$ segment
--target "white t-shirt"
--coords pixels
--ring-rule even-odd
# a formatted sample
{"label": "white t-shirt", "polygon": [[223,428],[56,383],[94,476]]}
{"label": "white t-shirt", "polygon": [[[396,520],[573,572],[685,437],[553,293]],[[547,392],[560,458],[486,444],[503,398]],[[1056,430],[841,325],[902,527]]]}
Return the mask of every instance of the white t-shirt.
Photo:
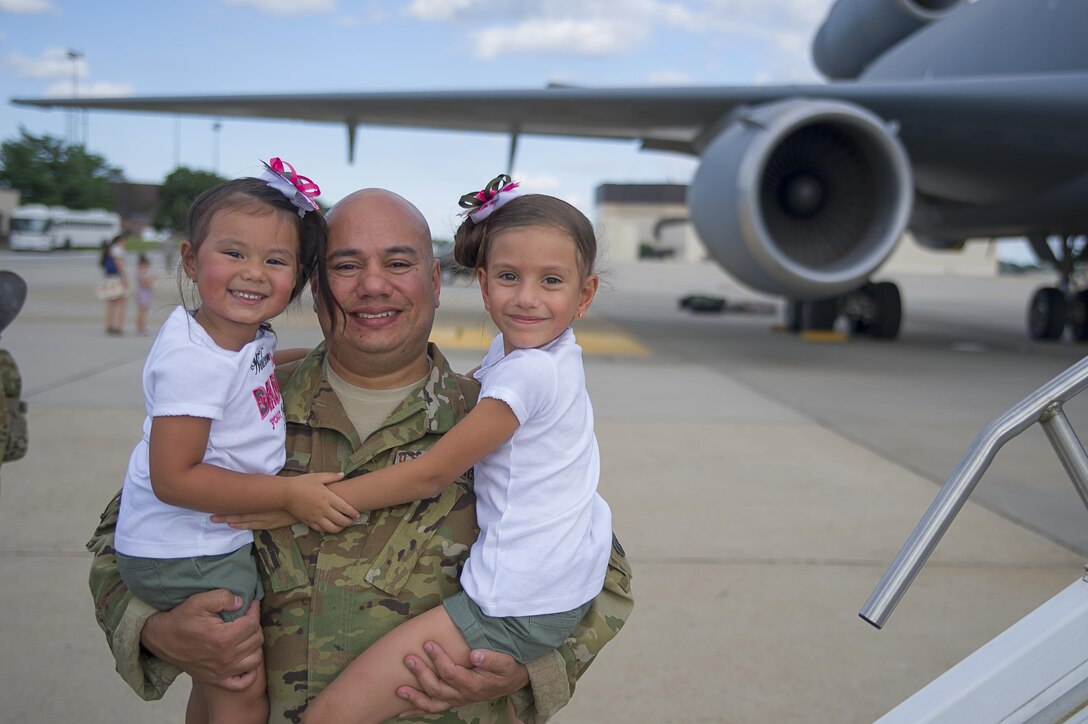
{"label": "white t-shirt", "polygon": [[496,398],[508,404],[521,424],[513,437],[474,466],[477,519],[481,530],[460,577],[464,590],[488,616],[527,616],[572,610],[595,597],[602,589],[612,541],[611,511],[596,491],[599,474],[599,452],[593,429],[593,411],[586,388],[580,347],[576,344],[573,331],[569,328],[553,341],[537,349],[515,350],[504,356],[503,336],[498,334],[475,376],[483,383],[480,397]]}
{"label": "white t-shirt", "polygon": [[147,412],[142,437],[131,455],[125,479],[115,539],[116,550],[126,555],[153,558],[174,558],[227,554],[251,542],[253,533],[210,522],[210,514],[162,503],[152,491],[149,470],[149,437],[153,417],[184,415],[212,419],[204,462],[242,473],[278,474],[285,461],[285,424],[272,356],[275,349],[275,334],[261,329],[253,340],[237,352],[220,348],[186,310],[179,307],[167,319],[151,348],[143,370],[143,386]]}

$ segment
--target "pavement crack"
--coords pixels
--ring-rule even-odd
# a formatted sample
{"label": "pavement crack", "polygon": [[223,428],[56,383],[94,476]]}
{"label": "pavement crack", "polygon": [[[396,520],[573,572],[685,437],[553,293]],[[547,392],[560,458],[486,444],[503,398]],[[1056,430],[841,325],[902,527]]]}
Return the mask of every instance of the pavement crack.
{"label": "pavement crack", "polygon": [[110,371],[119,366],[123,366],[133,362],[145,360],[147,356],[147,350],[142,350],[140,352],[118,360],[53,381],[48,384],[30,388],[23,391],[22,400],[29,400],[36,395],[66,386],[66,385],[88,379],[103,373]]}

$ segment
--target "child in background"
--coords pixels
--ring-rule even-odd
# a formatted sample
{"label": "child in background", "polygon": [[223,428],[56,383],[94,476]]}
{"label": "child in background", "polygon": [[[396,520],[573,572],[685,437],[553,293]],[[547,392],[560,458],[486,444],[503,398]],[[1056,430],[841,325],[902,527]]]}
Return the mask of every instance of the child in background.
{"label": "child in background", "polygon": [[[284,508],[315,529],[339,530],[358,514],[325,486],[342,476],[327,473],[277,478],[285,460],[285,423],[274,369],[275,337],[267,323],[300,294],[310,278],[326,233],[325,220],[310,197],[320,190],[276,158],[264,176],[224,182],[198,196],[188,215],[188,239],[181,244],[182,271],[194,282],[200,301],[195,311],[179,307],[167,318],[150,350],[142,375],[147,411],[142,438],[131,455],[125,477],[115,541],[119,571],[133,594],[159,610],[170,609],[197,592],[226,588],[245,601],[241,608],[220,614],[227,622],[242,615],[263,594],[252,552],[252,534],[212,522],[208,514]],[[193,680],[186,721],[265,722],[269,716],[263,668],[247,688],[236,692]]]}
{"label": "child in background", "polygon": [[398,686],[415,684],[402,662],[409,653],[423,657],[423,643],[436,640],[457,663],[468,667],[471,648],[500,650],[525,663],[544,655],[564,642],[602,588],[612,541],[611,511],[597,492],[599,457],[581,355],[570,324],[585,314],[599,285],[594,269],[596,242],[591,224],[576,208],[554,197],[538,195],[517,196],[517,185],[502,175],[482,191],[462,197],[462,205],[474,206],[455,235],[455,257],[460,264],[476,270],[485,306],[500,331],[475,376],[483,384],[477,406],[424,456],[330,486],[357,509],[374,509],[434,496],[473,465],[480,533],[460,576],[463,591],[387,634],[356,659],[310,705],[302,719],[307,722],[380,722],[412,708],[395,694]]}
{"label": "child in background", "polygon": [[147,318],[154,291],[158,278],[151,270],[151,265],[146,253],[140,253],[137,264],[137,288],[136,299],[137,309],[136,330],[138,336],[148,336]]}
{"label": "child in background", "polygon": [[98,262],[105,276],[97,291],[97,296],[106,302],[106,331],[108,335],[119,336],[123,334],[124,319],[128,289],[125,265],[125,253],[126,237],[120,234],[104,245]]}

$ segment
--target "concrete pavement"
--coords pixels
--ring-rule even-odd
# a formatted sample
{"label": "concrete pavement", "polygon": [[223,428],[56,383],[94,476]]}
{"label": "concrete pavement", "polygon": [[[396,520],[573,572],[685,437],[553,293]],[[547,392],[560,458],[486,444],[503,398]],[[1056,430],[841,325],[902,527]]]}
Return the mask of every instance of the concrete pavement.
{"label": "concrete pavement", "polygon": [[[627,626],[588,672],[560,722],[870,722],[1081,575],[1082,556],[979,505],[969,502],[883,631],[876,631],[856,617],[858,610],[937,490],[931,475],[841,433],[805,406],[763,391],[702,354],[677,316],[671,355],[654,352],[655,338],[630,336],[635,345],[587,355],[587,374],[596,412],[603,467],[602,492],[613,508],[616,530],[635,568],[636,609]],[[0,343],[14,353],[24,374],[31,438],[28,458],[0,469],[0,609],[5,611],[0,686],[6,720],[25,722],[180,722],[188,687],[176,686],[162,702],[141,703],[112,671],[111,657],[93,618],[85,580],[90,557],[82,548],[102,508],[117,488],[144,413],[138,380],[149,339],[106,337],[93,287],[97,274],[91,258],[1,254],[0,267],[20,272],[31,286],[27,307]],[[701,269],[651,293],[621,268],[590,322],[610,336],[632,331],[627,318],[658,313],[667,324],[676,310],[660,306],[690,290]],[[477,288],[446,288],[436,337],[480,325]],[[310,345],[320,338],[307,311],[299,311],[276,326],[283,346]],[[792,369],[795,376],[818,374],[801,340],[763,342],[770,319],[738,320],[752,329],[749,344],[795,345],[807,362]],[[477,365],[480,352],[470,348],[449,352],[456,369]],[[156,303],[165,305],[177,296],[169,278],[160,286]],[[924,459],[928,450],[905,435],[908,456]],[[891,403],[912,393],[907,385],[887,392]],[[968,442],[988,419],[965,431]]]}

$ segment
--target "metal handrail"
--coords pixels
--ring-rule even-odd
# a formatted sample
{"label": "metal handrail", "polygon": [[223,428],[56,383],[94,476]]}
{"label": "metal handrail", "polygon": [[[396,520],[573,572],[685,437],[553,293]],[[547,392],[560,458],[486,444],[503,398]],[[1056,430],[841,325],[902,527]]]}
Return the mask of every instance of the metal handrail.
{"label": "metal handrail", "polygon": [[983,429],[942,487],[859,613],[860,617],[878,629],[882,627],[989,466],[999,449],[1006,443],[1037,422],[1041,424],[1084,503],[1088,507],[1088,456],[1064,414],[1062,405],[1088,387],[1088,357],[1085,357],[1025,398]]}

